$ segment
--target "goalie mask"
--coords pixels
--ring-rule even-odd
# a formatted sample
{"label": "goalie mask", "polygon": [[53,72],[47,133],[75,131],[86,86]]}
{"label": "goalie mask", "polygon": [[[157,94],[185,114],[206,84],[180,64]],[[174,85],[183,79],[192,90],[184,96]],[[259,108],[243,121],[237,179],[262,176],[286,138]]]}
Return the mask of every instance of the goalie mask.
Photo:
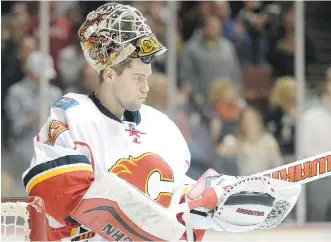
{"label": "goalie mask", "polygon": [[156,55],[161,55],[167,50],[156,38],[147,24],[145,19],[139,10],[128,5],[124,5],[115,3],[107,3],[88,14],[86,20],[81,27],[78,32],[82,48],[86,59],[90,66],[99,72],[107,67],[115,66],[128,58],[140,58],[143,62],[147,64],[152,62]]}

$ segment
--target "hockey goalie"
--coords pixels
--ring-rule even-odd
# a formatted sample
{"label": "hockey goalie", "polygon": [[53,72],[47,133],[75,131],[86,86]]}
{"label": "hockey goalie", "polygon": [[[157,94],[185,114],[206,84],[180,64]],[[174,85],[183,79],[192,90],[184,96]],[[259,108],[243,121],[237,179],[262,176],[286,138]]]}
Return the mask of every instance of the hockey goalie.
{"label": "hockey goalie", "polygon": [[[108,3],[88,14],[78,33],[86,60],[100,75],[100,84],[97,91],[87,96],[71,93],[56,101],[51,107],[49,119],[34,139],[34,147],[35,153],[29,169],[25,171],[22,178],[29,196],[39,196],[44,200],[49,225],[48,232],[48,240],[96,241],[100,240],[119,241],[201,241],[206,230],[211,229],[219,231],[243,232],[255,229],[275,226],[281,222],[294,205],[300,192],[299,185],[262,176],[234,177],[219,174],[210,169],[196,182],[185,175],[190,165],[190,153],[183,137],[177,127],[167,116],[152,108],[143,104],[149,90],[147,81],[151,73],[151,63],[156,56],[164,53],[166,49],[153,34],[142,14],[136,9],[127,5]],[[277,213],[276,206],[286,206],[282,214]]]}

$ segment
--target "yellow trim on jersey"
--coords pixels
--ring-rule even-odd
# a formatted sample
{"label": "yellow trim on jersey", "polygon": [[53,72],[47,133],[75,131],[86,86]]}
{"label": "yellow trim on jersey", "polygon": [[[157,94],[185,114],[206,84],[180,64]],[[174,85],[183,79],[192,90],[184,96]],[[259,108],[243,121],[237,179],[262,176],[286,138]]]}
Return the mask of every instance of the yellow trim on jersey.
{"label": "yellow trim on jersey", "polygon": [[80,228],[79,226],[78,228],[74,228],[71,230],[71,234],[70,237],[77,236],[78,235],[78,231]]}
{"label": "yellow trim on jersey", "polygon": [[182,191],[182,195],[184,195],[188,193],[192,187],[193,186],[188,186],[184,187]]}
{"label": "yellow trim on jersey", "polygon": [[52,169],[50,170],[46,173],[42,175],[38,176],[32,180],[31,181],[28,185],[26,190],[29,194],[30,192],[34,186],[45,180],[55,176],[70,172],[79,171],[89,171],[93,172],[93,168],[90,166],[84,165],[86,166],[78,166],[66,167],[58,169]]}

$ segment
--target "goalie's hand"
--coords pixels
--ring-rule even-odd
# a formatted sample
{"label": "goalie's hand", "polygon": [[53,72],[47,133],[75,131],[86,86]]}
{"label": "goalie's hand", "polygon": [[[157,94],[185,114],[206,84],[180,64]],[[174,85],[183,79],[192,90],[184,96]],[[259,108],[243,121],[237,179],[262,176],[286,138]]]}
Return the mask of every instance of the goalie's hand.
{"label": "goalie's hand", "polygon": [[207,178],[206,188],[202,196],[199,200],[189,202],[190,208],[201,206],[198,210],[207,212],[207,222],[210,228],[220,231],[237,232],[244,232],[259,228],[271,228],[276,226],[284,219],[294,206],[301,191],[301,186],[295,183],[291,183],[266,177],[259,176],[241,177],[237,177],[221,175],[217,177],[211,177]]}

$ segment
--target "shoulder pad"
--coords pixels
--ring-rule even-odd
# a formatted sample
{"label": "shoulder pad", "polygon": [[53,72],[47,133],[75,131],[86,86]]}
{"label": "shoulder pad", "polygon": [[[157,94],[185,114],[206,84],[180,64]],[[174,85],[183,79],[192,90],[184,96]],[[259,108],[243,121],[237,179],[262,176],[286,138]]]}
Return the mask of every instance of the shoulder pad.
{"label": "shoulder pad", "polygon": [[72,98],[66,97],[61,97],[61,98],[54,102],[52,106],[54,108],[62,108],[60,109],[66,110],[74,106],[79,105],[79,102],[76,100]]}

